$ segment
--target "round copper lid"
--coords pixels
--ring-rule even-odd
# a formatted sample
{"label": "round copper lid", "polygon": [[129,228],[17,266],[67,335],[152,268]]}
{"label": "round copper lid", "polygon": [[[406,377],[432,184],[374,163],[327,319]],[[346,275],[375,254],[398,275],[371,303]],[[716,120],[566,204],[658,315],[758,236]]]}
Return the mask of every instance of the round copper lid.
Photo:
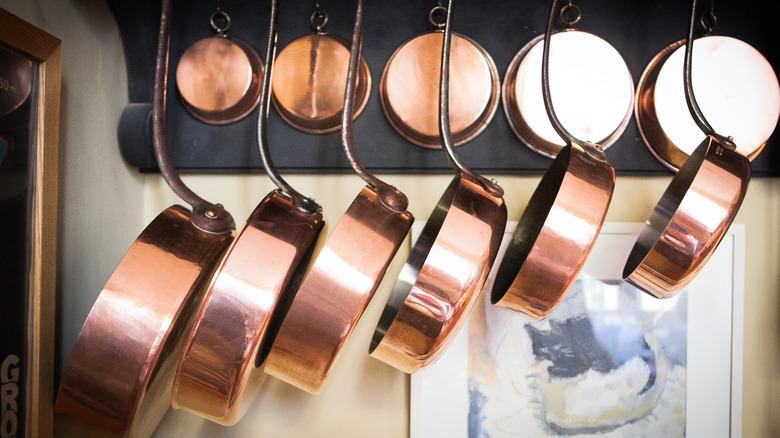
{"label": "round copper lid", "polygon": [[[316,134],[335,132],[340,128],[350,51],[348,42],[341,38],[323,33],[314,33],[296,39],[284,48],[278,56],[274,66],[273,91],[272,97],[275,107],[283,119],[296,128],[305,132]],[[361,113],[369,97],[371,84],[370,72],[365,59],[361,56],[356,91],[356,104],[353,113],[355,118]]]}
{"label": "round copper lid", "polygon": [[[739,151],[751,160],[757,156],[776,127],[780,113],[780,86],[776,75],[768,61],[756,49],[744,42],[734,38],[722,36],[708,36],[697,39],[693,56],[693,87],[701,108],[714,128],[731,136]],[[682,77],[685,46],[685,40],[681,40],[667,47],[652,60],[643,74],[638,86],[636,104],[636,117],[639,130],[646,145],[663,164],[676,171],[705,137],[692,118],[686,106]]]}
{"label": "round copper lid", "polygon": [[[442,31],[435,31],[420,35],[408,41],[396,50],[385,67],[380,85],[380,97],[383,109],[391,125],[404,138],[417,145],[430,148],[441,148],[438,126],[438,110],[439,90],[438,75],[441,64]],[[451,95],[450,120],[453,139],[456,145],[462,144],[479,134],[493,118],[498,102],[499,80],[496,67],[490,55],[474,41],[464,36],[452,33],[450,85]]]}
{"label": "round copper lid", "polygon": [[[552,100],[561,123],[574,137],[600,145],[604,150],[615,142],[624,131],[631,117],[634,92],[633,80],[626,63],[614,47],[599,37],[587,32],[568,30],[554,34],[551,38],[549,77],[552,94]],[[502,92],[505,112],[511,128],[522,142],[531,149],[545,156],[554,157],[565,143],[553,128],[545,111],[541,88],[542,62],[544,35],[540,35],[524,46],[512,60],[505,76]]]}

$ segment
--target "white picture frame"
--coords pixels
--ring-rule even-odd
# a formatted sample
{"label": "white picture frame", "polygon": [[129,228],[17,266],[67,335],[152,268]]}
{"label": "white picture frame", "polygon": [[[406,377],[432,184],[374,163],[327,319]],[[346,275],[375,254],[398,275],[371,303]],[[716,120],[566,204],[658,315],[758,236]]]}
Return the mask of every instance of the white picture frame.
{"label": "white picture frame", "polygon": [[[699,438],[740,437],[741,433],[745,252],[745,229],[743,224],[733,224],[710,260],[698,276],[687,288],[687,320],[685,404],[683,434],[688,437]],[[468,433],[469,401],[469,327],[466,323],[456,338],[439,360],[411,376],[410,391],[410,438],[481,438]],[[606,223],[582,272],[603,280],[620,280],[624,262],[643,224],[639,223]],[[557,436],[551,431],[540,433],[531,427],[524,427],[522,433],[491,434],[489,438],[500,438],[504,436],[542,437]],[[507,242],[516,227],[516,222],[509,222],[507,226],[504,240],[490,277],[494,276]],[[412,228],[413,240],[417,238],[425,222],[416,222]],[[622,437],[618,430],[592,435],[603,437]],[[637,290],[635,292],[652,300],[657,300]],[[485,290],[481,299],[487,299],[490,290]],[[486,289],[493,284],[489,278]],[[656,436],[655,432],[647,431],[652,436]],[[520,314],[510,317],[523,318]],[[575,434],[579,437],[589,434]]]}

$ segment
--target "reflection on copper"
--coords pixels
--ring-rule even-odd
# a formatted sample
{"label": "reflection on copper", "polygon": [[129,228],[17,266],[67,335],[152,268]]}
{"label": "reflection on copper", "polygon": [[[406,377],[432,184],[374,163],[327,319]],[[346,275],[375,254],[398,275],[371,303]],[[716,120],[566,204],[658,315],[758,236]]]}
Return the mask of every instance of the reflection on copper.
{"label": "reflection on copper", "polygon": [[[607,42],[592,33],[569,30],[554,34],[551,39],[549,77],[555,111],[562,124],[574,137],[598,144],[605,149],[615,142],[624,131],[631,117],[634,93],[633,79],[621,55]],[[526,146],[545,156],[554,157],[565,143],[553,128],[545,111],[541,86],[542,58],[544,35],[540,35],[525,45],[512,60],[505,75],[502,93],[505,114],[513,131]]]}
{"label": "reflection on copper", "polygon": [[[442,32],[436,31],[417,36],[397,49],[385,67],[380,85],[380,98],[386,117],[395,130],[407,140],[417,145],[430,148],[441,148],[438,120],[439,85],[438,76],[441,65]],[[453,140],[457,146],[475,137],[485,128],[492,118],[498,103],[499,80],[495,65],[489,54],[474,41],[464,36],[453,33],[451,51],[450,92],[450,109],[449,114]]]}
{"label": "reflection on copper", "polygon": [[407,373],[412,373],[433,362],[443,353],[462,325],[475,302],[496,256],[506,222],[506,207],[502,198],[486,191],[480,182],[472,180],[469,175],[463,174],[453,179],[426,224],[399,276],[386,307],[381,316],[369,349],[371,355]]}
{"label": "reflection on copper", "polygon": [[[708,36],[697,39],[693,53],[693,86],[699,105],[714,129],[732,137],[740,152],[752,160],[760,153],[776,126],[780,115],[780,86],[771,65],[757,50],[740,40],[723,36]],[[681,40],[672,44],[659,53],[646,68],[638,85],[635,111],[638,128],[645,144],[661,163],[676,172],[705,136],[695,123],[686,106],[682,77],[685,41]]]}
{"label": "reflection on copper", "polygon": [[310,214],[302,212],[295,207],[290,198],[275,189],[258,205],[227,252],[210,285],[185,345],[173,386],[172,403],[174,408],[182,408],[224,425],[231,425],[240,420],[255,397],[264,378],[262,367],[256,367],[256,359],[263,343],[269,341],[268,330],[273,316],[278,313],[282,303],[295,293],[296,282],[308,265],[308,258],[324,224],[322,213],[318,210]]}
{"label": "reflection on copper", "polygon": [[534,193],[519,222],[500,265],[491,294],[491,302],[499,307],[518,312],[532,320],[540,320],[547,316],[563,298],[582,268],[600,231],[613,194],[615,179],[614,169],[609,164],[603,151],[595,145],[574,145],[561,149]]}
{"label": "reflection on copper", "polygon": [[413,218],[408,212],[398,213],[384,206],[371,188],[365,186],[334,229],[301,285],[279,328],[265,364],[265,372],[311,393],[319,392],[344,344],[374,293],[390,262],[410,228]]}
{"label": "reflection on copper", "polygon": [[32,88],[33,75],[32,62],[29,60],[0,46],[0,117],[8,114],[23,104],[27,99]]}
{"label": "reflection on copper", "polygon": [[[340,127],[349,58],[349,43],[342,38],[322,33],[313,33],[296,39],[282,50],[275,61],[272,96],[275,107],[284,120],[294,127],[308,133],[320,134],[337,131]],[[365,59],[361,57],[355,98],[356,104],[353,113],[355,118],[361,113],[368,99],[371,85],[370,73]]]}
{"label": "reflection on copper", "polygon": [[624,279],[641,289],[659,298],[665,298],[673,296],[688,284],[704,266],[732,223],[744,198],[751,175],[751,167],[748,158],[736,151],[721,144],[718,139],[708,136],[685,162],[673,179],[642,230],[629,256],[623,271]]}
{"label": "reflection on copper", "polygon": [[248,115],[259,103],[260,85],[259,76],[262,72],[262,63],[256,52],[245,43],[222,35],[202,39],[191,46],[181,55],[176,72],[176,82],[183,105],[194,117],[206,123],[220,125],[234,122]]}
{"label": "reflection on copper", "polygon": [[94,437],[149,437],[170,405],[170,393],[182,346],[182,334],[187,331],[191,318],[201,301],[203,288],[208,281],[214,268],[232,239],[232,233],[212,234],[198,230],[191,224],[189,210],[173,205],[153,220],[132,245],[112,274],[87,317],[69,358],[59,386],[54,409],[56,434],[73,438]]}

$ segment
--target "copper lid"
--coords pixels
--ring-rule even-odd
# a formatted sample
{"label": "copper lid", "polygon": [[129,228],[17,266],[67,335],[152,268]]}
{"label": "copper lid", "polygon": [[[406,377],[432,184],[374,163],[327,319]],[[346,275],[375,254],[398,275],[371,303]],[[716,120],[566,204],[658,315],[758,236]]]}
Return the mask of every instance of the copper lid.
{"label": "copper lid", "polygon": [[[633,80],[626,64],[621,56],[608,42],[593,34],[574,30],[568,30],[551,35],[549,78],[555,110],[562,124],[574,137],[600,145],[604,150],[614,143],[624,131],[631,117],[634,91]],[[542,58],[544,35],[540,35],[524,46],[512,60],[505,76],[502,91],[504,109],[511,128],[522,142],[531,149],[545,156],[554,157],[565,143],[553,128],[545,111],[541,88]]]}
{"label": "copper lid", "polygon": [[[780,113],[780,86],[771,65],[755,48],[737,39],[723,36],[709,36],[696,39],[693,55],[693,87],[702,110],[715,130],[731,136],[739,151],[751,160],[757,156],[776,127]],[[659,53],[649,64],[639,82],[636,101],[636,118],[640,134],[647,147],[665,165],[676,172],[705,136],[695,123],[687,109],[682,81],[685,41],[681,40],[672,44]]]}
{"label": "copper lid", "polygon": [[[386,117],[395,130],[407,140],[417,145],[429,148],[441,148],[438,125],[439,73],[441,63],[442,31],[436,31],[420,35],[408,41],[396,50],[385,67],[380,85],[380,98]],[[453,139],[456,145],[462,144],[478,135],[492,119],[498,103],[499,80],[496,67],[490,55],[474,41],[454,32],[452,36],[450,84],[451,99],[449,115]]]}
{"label": "copper lid", "polygon": [[[282,50],[275,61],[272,96],[275,107],[283,119],[297,129],[314,134],[334,132],[340,128],[350,51],[348,42],[342,38],[322,33],[315,33],[295,39]],[[361,56],[356,92],[354,118],[360,114],[368,100],[371,84],[370,72],[365,59]]]}

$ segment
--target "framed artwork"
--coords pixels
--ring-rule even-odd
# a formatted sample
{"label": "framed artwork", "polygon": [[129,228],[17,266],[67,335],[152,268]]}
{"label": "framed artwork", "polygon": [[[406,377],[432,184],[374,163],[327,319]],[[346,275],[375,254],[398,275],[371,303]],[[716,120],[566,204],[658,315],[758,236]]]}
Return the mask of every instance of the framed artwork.
{"label": "framed artwork", "polygon": [[0,396],[0,437],[48,437],[53,435],[52,422],[53,393],[57,202],[57,172],[59,129],[61,42],[56,38],[0,8],[0,279]]}
{"label": "framed artwork", "polygon": [[[482,295],[455,341],[437,362],[411,376],[410,405],[410,438],[441,436],[459,438],[548,437],[741,437],[744,264],[744,225],[734,224],[704,269],[688,287],[675,297],[661,301],[620,280],[623,264],[643,224],[606,223],[580,276],[559,306],[544,321],[530,322],[521,316],[492,306],[488,298],[496,266]],[[517,223],[509,223],[499,259]],[[422,223],[412,230],[419,233]]]}

